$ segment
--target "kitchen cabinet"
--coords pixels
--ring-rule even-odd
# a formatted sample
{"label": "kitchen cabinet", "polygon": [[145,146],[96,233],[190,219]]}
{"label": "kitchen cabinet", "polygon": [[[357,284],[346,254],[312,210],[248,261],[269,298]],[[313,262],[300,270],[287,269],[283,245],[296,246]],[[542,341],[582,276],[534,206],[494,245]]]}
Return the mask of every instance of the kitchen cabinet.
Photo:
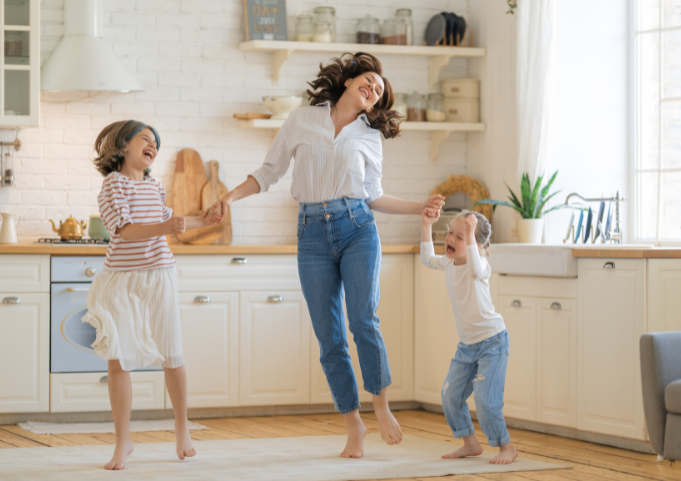
{"label": "kitchen cabinet", "polygon": [[[412,256],[400,255],[384,255],[382,259],[382,267],[380,275],[380,284],[381,296],[377,313],[380,320],[380,328],[387,348],[393,384],[388,388],[388,400],[393,401],[413,401],[413,384],[414,380],[413,359],[413,333],[414,329],[413,314],[414,291]],[[330,391],[319,360],[320,354],[318,342],[312,328],[310,332],[311,372],[311,403],[332,403]],[[360,403],[372,402],[372,395],[363,389],[363,381],[356,348],[352,334],[349,330],[346,316],[346,331],[350,353],[358,386]]]}
{"label": "kitchen cabinet", "polygon": [[240,292],[239,397],[241,405],[305,404],[310,402],[310,340],[311,324],[305,301],[301,291],[270,291],[266,292]]}
{"label": "kitchen cabinet", "polygon": [[4,367],[0,371],[0,413],[35,412],[48,412],[49,405],[49,293],[29,293],[15,292],[0,292],[0,366]]}
{"label": "kitchen cabinet", "polygon": [[0,73],[0,126],[39,126],[40,76],[40,0],[3,0],[0,9],[3,28],[2,32],[4,49],[1,50]]}
{"label": "kitchen cabinet", "polygon": [[666,331],[681,331],[681,279],[681,259],[648,259],[648,323],[647,332]]}
{"label": "kitchen cabinet", "polygon": [[50,293],[50,255],[0,255],[0,292],[44,293]]}
{"label": "kitchen cabinet", "polygon": [[578,401],[579,411],[578,428],[582,430],[644,440],[644,416],[642,402],[639,351],[639,339],[645,331],[646,321],[646,259],[612,259],[579,259],[578,372]]}

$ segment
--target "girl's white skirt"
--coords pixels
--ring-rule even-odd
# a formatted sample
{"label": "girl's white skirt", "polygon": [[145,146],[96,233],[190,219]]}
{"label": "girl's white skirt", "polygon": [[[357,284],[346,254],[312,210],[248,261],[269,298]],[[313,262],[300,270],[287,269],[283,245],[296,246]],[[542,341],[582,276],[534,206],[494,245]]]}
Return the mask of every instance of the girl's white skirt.
{"label": "girl's white skirt", "polygon": [[97,275],[91,285],[87,299],[88,311],[81,321],[92,325],[96,330],[96,338],[92,346],[97,354],[105,361],[118,360],[123,370],[129,371],[144,367],[161,365],[168,368],[176,368],[184,364],[181,335],[180,307],[175,266],[133,271],[118,271],[104,270]]}

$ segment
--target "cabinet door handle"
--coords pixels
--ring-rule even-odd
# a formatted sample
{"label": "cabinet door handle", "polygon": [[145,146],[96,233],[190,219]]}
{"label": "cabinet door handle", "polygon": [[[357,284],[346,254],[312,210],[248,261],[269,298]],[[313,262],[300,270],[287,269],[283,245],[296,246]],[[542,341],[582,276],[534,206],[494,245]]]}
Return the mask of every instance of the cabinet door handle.
{"label": "cabinet door handle", "polygon": [[611,261],[609,261],[605,263],[603,267],[605,269],[615,269],[615,263]]}
{"label": "cabinet door handle", "polygon": [[194,302],[197,303],[210,303],[211,301],[210,297],[208,296],[197,296],[194,298]]}
{"label": "cabinet door handle", "polygon": [[96,270],[94,267],[90,267],[86,269],[85,273],[87,277],[92,277],[96,274]]}
{"label": "cabinet door handle", "polygon": [[3,300],[3,304],[19,304],[20,302],[20,298],[16,297],[5,297]]}
{"label": "cabinet door handle", "polygon": [[563,309],[562,308],[562,306],[560,302],[554,302],[550,305],[550,309],[559,310]]}
{"label": "cabinet door handle", "polygon": [[101,383],[108,383],[108,375],[104,375],[106,376],[102,376],[99,381]]}
{"label": "cabinet door handle", "polygon": [[67,292],[89,292],[89,288],[75,288],[71,287],[66,289]]}
{"label": "cabinet door handle", "polygon": [[240,257],[236,257],[231,260],[232,265],[233,264],[246,264],[247,262],[247,258]]}
{"label": "cabinet door handle", "polygon": [[522,302],[520,300],[516,299],[517,300],[513,300],[511,304],[512,307],[522,307]]}
{"label": "cabinet door handle", "polygon": [[284,297],[281,295],[277,295],[275,296],[269,296],[267,299],[268,303],[269,302],[279,303],[284,301]]}

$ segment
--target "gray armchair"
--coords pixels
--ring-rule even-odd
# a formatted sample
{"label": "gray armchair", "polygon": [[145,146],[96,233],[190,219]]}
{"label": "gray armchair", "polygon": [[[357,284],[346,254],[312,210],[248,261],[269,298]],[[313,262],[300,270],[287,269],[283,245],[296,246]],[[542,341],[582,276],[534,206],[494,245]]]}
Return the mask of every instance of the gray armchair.
{"label": "gray armchair", "polygon": [[661,456],[669,460],[681,460],[681,331],[661,332],[645,334],[640,338],[641,369],[644,411],[652,448]]}

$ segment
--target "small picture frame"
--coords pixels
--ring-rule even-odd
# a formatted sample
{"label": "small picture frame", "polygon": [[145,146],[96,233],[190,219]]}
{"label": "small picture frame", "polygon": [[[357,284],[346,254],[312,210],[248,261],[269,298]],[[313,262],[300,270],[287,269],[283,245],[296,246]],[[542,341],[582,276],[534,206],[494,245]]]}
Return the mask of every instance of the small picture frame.
{"label": "small picture frame", "polygon": [[244,0],[244,9],[246,40],[277,40],[284,41],[288,40],[287,29],[286,6],[285,0]]}

